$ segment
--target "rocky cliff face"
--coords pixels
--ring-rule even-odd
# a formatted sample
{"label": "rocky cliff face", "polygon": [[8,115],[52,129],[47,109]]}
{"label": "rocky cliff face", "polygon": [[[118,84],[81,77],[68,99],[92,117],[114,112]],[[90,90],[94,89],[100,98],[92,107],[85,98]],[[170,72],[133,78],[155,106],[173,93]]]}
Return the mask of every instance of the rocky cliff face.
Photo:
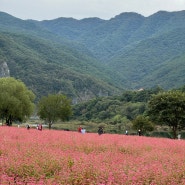
{"label": "rocky cliff face", "polygon": [[6,77],[10,76],[10,72],[8,66],[6,62],[1,62],[0,65],[0,77]]}

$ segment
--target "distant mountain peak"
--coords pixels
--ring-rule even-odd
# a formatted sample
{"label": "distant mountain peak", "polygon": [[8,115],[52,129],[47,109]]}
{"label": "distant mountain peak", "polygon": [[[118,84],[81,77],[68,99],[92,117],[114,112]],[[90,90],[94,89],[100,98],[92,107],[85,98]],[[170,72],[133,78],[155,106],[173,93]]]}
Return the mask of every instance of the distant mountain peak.
{"label": "distant mountain peak", "polygon": [[115,16],[114,18],[125,18],[138,17],[145,17],[143,15],[133,12],[124,12],[120,14]]}

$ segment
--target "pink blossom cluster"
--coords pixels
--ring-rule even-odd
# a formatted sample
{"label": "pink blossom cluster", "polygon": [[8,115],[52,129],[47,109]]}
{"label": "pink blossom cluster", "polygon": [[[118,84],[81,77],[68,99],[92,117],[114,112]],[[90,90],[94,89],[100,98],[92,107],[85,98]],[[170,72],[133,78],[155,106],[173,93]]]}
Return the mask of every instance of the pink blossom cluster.
{"label": "pink blossom cluster", "polygon": [[159,138],[152,138],[141,136],[131,136],[111,134],[104,134],[100,136],[94,133],[81,134],[77,132],[45,130],[41,132],[35,129],[28,130],[24,128],[8,127],[4,126],[0,128],[0,184],[3,185],[52,185],[185,185],[185,141]]}

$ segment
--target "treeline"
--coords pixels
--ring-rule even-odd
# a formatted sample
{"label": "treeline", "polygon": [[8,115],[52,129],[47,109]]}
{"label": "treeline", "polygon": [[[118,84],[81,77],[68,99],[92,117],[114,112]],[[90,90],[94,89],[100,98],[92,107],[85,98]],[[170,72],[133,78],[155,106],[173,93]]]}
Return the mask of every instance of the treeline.
{"label": "treeline", "polygon": [[144,135],[145,135],[154,130],[157,125],[161,125],[168,126],[173,134],[173,138],[176,139],[179,131],[184,129],[185,127],[185,86],[179,89],[174,89],[169,91],[165,91],[161,88],[157,87],[150,89],[142,89],[135,91],[125,91],[119,96],[98,97],[86,102],[74,105],[68,97],[60,93],[50,94],[41,98],[37,104],[35,101],[35,96],[33,92],[29,90],[23,82],[11,77],[0,78],[0,115],[2,122],[9,126],[11,126],[15,121],[23,122],[29,119],[31,115],[33,115],[35,108],[37,116],[48,124],[50,129],[52,124],[56,123],[58,120],[63,121],[80,121],[93,122],[99,124],[114,125],[114,133],[121,133],[125,130],[134,131],[139,131]]}
{"label": "treeline", "polygon": [[[133,119],[134,120],[138,115],[145,115],[146,113],[147,108],[147,104],[152,95],[157,94],[164,91],[166,91],[157,86],[156,87],[149,89],[143,89],[136,91],[124,91],[121,96],[102,97],[96,98],[91,100],[84,103],[77,104],[73,106],[73,115],[72,119],[83,121],[103,122],[109,124],[117,124],[121,123],[122,124],[129,125]],[[179,89],[177,89],[183,92],[185,92],[185,86],[184,86]]]}

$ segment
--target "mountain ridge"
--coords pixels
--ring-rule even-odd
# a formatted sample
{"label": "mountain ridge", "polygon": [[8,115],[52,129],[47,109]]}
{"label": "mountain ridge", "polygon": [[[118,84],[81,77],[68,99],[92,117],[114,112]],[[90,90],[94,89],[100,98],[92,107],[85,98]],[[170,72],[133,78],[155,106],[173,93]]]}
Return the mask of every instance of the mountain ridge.
{"label": "mountain ridge", "polygon": [[[81,79],[78,83],[83,92],[87,91],[91,92],[89,98],[98,96],[104,91],[103,95],[118,93],[125,89],[136,89],[141,87],[148,88],[158,85],[166,89],[175,88],[184,85],[185,79],[181,74],[184,70],[184,64],[185,44],[183,40],[185,39],[185,10],[175,12],[159,11],[147,17],[141,15],[133,12],[124,12],[108,20],[104,20],[99,18],[86,18],[78,20],[73,18],[65,18],[61,17],[51,20],[45,20],[41,21],[33,20],[23,20],[14,17],[4,12],[0,12],[0,36],[8,38],[7,40],[0,39],[0,58],[8,58],[7,63],[14,70],[13,66],[23,72],[25,68],[23,60],[20,67],[19,61],[14,59],[13,53],[20,53],[24,55],[23,50],[27,49],[30,54],[20,59],[24,58],[32,63],[41,70],[40,78],[46,79],[43,84],[51,83],[50,78],[53,82],[59,81],[68,82],[69,89],[62,90],[54,85],[49,92],[57,92],[61,90],[71,96],[83,96],[80,88],[75,87],[74,77],[67,81],[68,77],[63,78],[62,75],[55,76],[56,80],[47,74],[48,67],[40,67],[41,63],[57,71],[57,68],[63,68],[77,76]],[[33,85],[31,80],[26,78],[26,73],[21,76],[18,72],[13,75],[24,80],[34,90],[38,88],[37,85]],[[8,39],[13,39],[16,45],[8,46]],[[87,83],[98,84],[98,89],[96,90]],[[82,82],[81,74],[85,78],[89,79],[86,83]],[[5,50],[9,50],[12,52],[9,57]],[[15,61],[13,65],[10,61]],[[43,92],[37,92],[41,95]],[[15,49],[17,47],[21,50]],[[34,63],[34,56],[36,61]]]}

